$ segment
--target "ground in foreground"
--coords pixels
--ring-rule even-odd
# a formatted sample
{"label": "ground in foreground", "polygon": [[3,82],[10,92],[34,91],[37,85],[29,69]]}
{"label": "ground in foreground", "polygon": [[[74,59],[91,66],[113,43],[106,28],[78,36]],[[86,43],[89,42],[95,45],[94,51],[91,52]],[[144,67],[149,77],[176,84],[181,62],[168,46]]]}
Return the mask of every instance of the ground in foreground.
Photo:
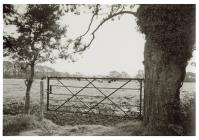
{"label": "ground in foreground", "polygon": [[113,126],[93,125],[74,125],[76,126],[69,125],[61,126],[56,124],[49,120],[45,119],[42,121],[38,121],[40,120],[36,117],[31,115],[17,115],[13,116],[9,115],[5,115],[4,118],[3,129],[4,127],[3,134],[6,135],[11,135],[32,136],[42,136],[46,135],[61,136],[75,136],[73,135],[84,136],[131,136],[142,135],[144,128],[142,125],[141,121],[137,121],[137,120],[134,121],[119,123]]}

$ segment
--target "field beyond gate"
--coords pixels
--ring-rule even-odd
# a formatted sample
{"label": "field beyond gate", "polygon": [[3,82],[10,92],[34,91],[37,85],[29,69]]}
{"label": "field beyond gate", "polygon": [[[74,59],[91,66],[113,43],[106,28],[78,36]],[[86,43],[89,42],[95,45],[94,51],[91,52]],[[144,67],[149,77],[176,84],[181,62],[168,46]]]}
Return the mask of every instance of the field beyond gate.
{"label": "field beyond gate", "polygon": [[117,116],[135,118],[142,116],[143,96],[142,92],[143,84],[143,79],[133,78],[102,78],[80,77],[47,77],[47,111],[51,111],[71,113],[92,114],[96,114],[113,116]]}

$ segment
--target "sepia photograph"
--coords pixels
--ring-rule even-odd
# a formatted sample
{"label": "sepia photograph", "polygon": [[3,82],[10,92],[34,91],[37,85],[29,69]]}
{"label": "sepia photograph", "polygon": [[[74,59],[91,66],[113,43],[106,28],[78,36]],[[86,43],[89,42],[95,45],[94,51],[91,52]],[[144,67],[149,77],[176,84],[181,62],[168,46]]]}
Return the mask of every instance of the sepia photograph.
{"label": "sepia photograph", "polygon": [[8,136],[196,136],[196,4],[99,4],[51,4],[9,4],[3,3],[2,8],[3,35],[2,60],[2,92],[2,113],[2,136]]}

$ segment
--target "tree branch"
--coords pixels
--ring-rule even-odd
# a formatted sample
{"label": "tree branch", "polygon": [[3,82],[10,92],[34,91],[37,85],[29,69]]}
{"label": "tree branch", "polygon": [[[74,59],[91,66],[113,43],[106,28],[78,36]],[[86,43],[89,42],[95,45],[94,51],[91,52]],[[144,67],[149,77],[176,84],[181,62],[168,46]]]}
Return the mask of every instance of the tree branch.
{"label": "tree branch", "polygon": [[[92,40],[91,38],[90,42],[86,45],[83,46],[85,47],[79,50],[77,50],[73,52],[68,54],[69,55],[70,55],[81,52],[85,51],[89,46],[90,48],[90,46],[95,38],[95,34],[98,29],[105,23],[111,19],[117,16],[125,14],[129,14],[135,16],[136,16],[136,12],[128,11],[120,11],[120,12],[112,14],[111,14],[106,18],[102,21],[101,22],[93,31],[91,34],[92,36]],[[89,31],[91,27],[94,17],[96,14],[94,13],[91,19],[91,21],[87,30],[84,34],[79,37],[80,40],[78,41],[81,41],[82,37],[86,35]]]}
{"label": "tree branch", "polygon": [[94,18],[98,13],[99,4],[97,4],[96,7],[96,9],[91,19],[90,23],[86,32],[82,35],[79,37],[81,38],[86,35],[89,31],[93,22]]}

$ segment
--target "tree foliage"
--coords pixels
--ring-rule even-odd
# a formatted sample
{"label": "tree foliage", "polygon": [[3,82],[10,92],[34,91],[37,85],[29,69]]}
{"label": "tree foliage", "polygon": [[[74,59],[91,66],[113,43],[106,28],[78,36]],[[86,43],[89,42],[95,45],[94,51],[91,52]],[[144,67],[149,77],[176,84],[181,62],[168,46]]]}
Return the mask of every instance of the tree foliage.
{"label": "tree foliage", "polygon": [[181,65],[186,65],[188,60],[191,58],[192,54],[192,50],[194,49],[195,39],[195,5],[167,5],[163,4],[165,5],[140,5],[140,6],[137,11],[136,16],[137,14],[137,23],[139,27],[139,30],[146,35],[146,40],[150,40],[158,44],[159,47],[161,48],[165,55],[165,63],[166,63],[171,60]]}
{"label": "tree foliage", "polygon": [[9,41],[10,45],[9,45],[5,43],[4,46],[4,55],[8,55],[10,56],[15,60],[29,64],[32,63],[38,63],[48,61],[53,61],[55,57],[51,54],[53,50],[58,50],[60,44],[59,40],[63,37],[66,31],[66,27],[60,27],[58,20],[60,19],[61,13],[59,10],[59,5],[27,5],[25,14],[20,14],[16,16],[14,21],[12,24],[17,26],[17,32],[19,35],[15,40],[14,37],[7,38],[9,39]]}
{"label": "tree foliage", "polygon": [[10,4],[3,4],[3,14],[4,22],[5,24],[9,24],[12,20],[9,18],[15,13],[14,6]]}
{"label": "tree foliage", "polygon": [[[13,20],[13,16],[17,13],[14,12],[16,12],[13,5],[9,4],[3,4],[3,20],[5,25],[8,25],[12,23],[14,19]],[[11,36],[5,32],[2,33],[4,33],[3,38],[3,49],[8,49],[8,51],[12,51],[13,50],[12,46],[14,46],[15,38]]]}

